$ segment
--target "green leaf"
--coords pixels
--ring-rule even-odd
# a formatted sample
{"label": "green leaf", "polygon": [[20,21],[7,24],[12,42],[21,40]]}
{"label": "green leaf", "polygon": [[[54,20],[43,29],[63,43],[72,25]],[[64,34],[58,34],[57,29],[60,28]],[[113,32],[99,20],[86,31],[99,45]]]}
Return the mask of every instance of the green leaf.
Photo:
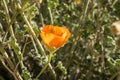
{"label": "green leaf", "polygon": [[56,8],[58,4],[58,0],[52,0],[48,1],[48,8],[49,6],[51,10]]}
{"label": "green leaf", "polygon": [[58,69],[60,69],[64,75],[67,74],[67,70],[66,69],[63,65],[61,61],[59,61],[57,65]]}
{"label": "green leaf", "polygon": [[22,70],[22,74],[24,78],[24,80],[32,80],[31,77],[31,76],[26,67],[25,66]]}
{"label": "green leaf", "polygon": [[26,9],[26,14],[29,20],[32,20],[36,15],[36,14],[40,13],[39,12],[38,8],[34,5],[31,6]]}
{"label": "green leaf", "polygon": [[120,59],[116,59],[115,62],[115,67],[119,69],[120,69]]}
{"label": "green leaf", "polygon": [[20,50],[20,46],[18,44],[16,39],[12,37],[10,39],[9,45],[10,43],[11,48],[13,49],[16,54],[18,59],[21,60],[21,55],[19,54],[21,54]]}

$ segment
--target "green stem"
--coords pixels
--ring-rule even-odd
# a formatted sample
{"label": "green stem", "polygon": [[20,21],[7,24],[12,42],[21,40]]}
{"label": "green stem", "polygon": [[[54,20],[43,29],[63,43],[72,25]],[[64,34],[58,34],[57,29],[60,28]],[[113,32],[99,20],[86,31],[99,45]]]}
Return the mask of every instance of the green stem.
{"label": "green stem", "polygon": [[[6,19],[8,27],[8,29],[10,32],[11,36],[15,39],[15,37],[13,29],[11,23],[11,18],[9,12],[9,11],[6,0],[2,0],[4,9],[6,14]],[[11,69],[14,70],[15,66],[9,57],[4,49],[5,48],[1,48],[2,51],[1,51],[5,57]],[[23,80],[19,72],[17,71],[18,72],[14,73],[15,75],[18,79],[19,80]],[[4,37],[3,40],[4,42],[6,38],[8,32],[7,31]]]}
{"label": "green stem", "polygon": [[53,53],[51,52],[48,57],[48,62],[47,63],[37,76],[35,79],[36,80],[38,79],[41,74],[45,71],[51,61],[51,59],[53,55]]}
{"label": "green stem", "polygon": [[7,23],[9,24],[10,22],[10,18],[8,9],[7,4],[5,0],[1,0],[3,1],[3,5],[5,10]]}
{"label": "green stem", "polygon": [[10,30],[11,36],[15,37],[14,36],[14,34],[13,30],[12,25],[10,25],[10,24],[11,20],[8,9],[7,4],[5,0],[1,0],[3,1],[3,6],[5,10],[6,16],[6,20],[9,28],[9,26],[10,26]]}
{"label": "green stem", "polygon": [[42,14],[40,12],[40,17],[42,25],[43,27],[45,25],[44,22]]}
{"label": "green stem", "polygon": [[50,8],[48,6],[49,15],[50,13],[51,24],[54,24],[53,19],[52,13]]}

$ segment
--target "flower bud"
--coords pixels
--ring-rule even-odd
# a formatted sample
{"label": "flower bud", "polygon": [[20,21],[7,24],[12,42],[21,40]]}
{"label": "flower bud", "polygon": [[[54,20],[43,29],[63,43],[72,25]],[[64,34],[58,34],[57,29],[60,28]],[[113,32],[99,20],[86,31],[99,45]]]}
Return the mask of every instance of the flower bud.
{"label": "flower bud", "polygon": [[120,47],[120,39],[119,37],[116,41],[116,44],[119,49]]}
{"label": "flower bud", "polygon": [[111,28],[110,26],[111,32],[115,35],[120,35],[120,21],[115,21],[117,22],[112,23]]}

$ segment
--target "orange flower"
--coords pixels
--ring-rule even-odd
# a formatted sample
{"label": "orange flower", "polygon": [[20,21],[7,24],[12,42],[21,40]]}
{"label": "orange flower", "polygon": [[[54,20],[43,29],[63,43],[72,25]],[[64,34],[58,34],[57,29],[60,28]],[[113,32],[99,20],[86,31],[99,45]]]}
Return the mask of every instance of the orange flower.
{"label": "orange flower", "polygon": [[48,47],[53,47],[58,48],[64,45],[67,41],[71,34],[67,28],[63,27],[49,25],[45,25],[47,26],[42,27],[40,35],[42,39],[42,42]]}
{"label": "orange flower", "polygon": [[81,0],[75,0],[77,4],[80,4]]}
{"label": "orange flower", "polygon": [[112,33],[116,35],[120,35],[120,21],[115,21],[117,22],[113,22],[110,28]]}
{"label": "orange flower", "polygon": [[116,44],[119,49],[120,47],[120,39],[119,37],[116,41]]}

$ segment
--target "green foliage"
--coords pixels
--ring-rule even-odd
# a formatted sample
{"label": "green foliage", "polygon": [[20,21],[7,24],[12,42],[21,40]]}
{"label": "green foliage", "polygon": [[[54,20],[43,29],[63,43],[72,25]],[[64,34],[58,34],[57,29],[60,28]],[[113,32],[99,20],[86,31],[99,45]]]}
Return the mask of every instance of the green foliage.
{"label": "green foliage", "polygon": [[62,73],[63,74],[65,74],[63,75],[67,74],[66,68],[65,68],[61,62],[58,62],[57,66],[59,70],[60,69]]}
{"label": "green foliage", "polygon": [[115,62],[115,68],[116,66],[119,70],[120,68],[120,59],[116,59]]}
{"label": "green foliage", "polygon": [[26,67],[25,66],[22,70],[22,74],[25,80],[32,80],[31,77],[31,76]]}

